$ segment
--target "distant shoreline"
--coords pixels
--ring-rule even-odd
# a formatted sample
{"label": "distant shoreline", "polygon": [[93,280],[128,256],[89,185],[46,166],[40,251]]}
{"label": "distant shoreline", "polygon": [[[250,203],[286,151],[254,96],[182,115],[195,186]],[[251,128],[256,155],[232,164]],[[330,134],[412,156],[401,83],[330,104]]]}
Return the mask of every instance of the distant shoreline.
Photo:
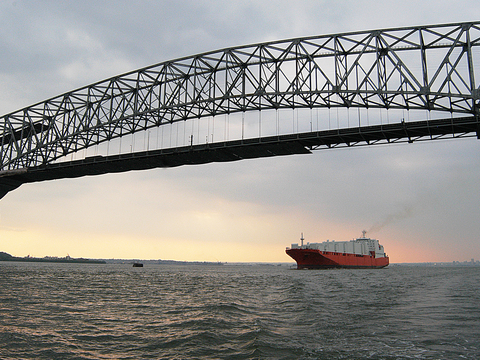
{"label": "distant shoreline", "polygon": [[[99,259],[73,258],[68,256],[63,258],[53,257],[48,256],[41,258],[26,256],[28,257],[16,257],[4,252],[0,252],[0,262],[31,262],[54,263],[72,263],[95,264],[126,264],[141,263],[147,265],[206,265],[210,266],[215,265],[248,265],[271,266],[295,266],[295,262],[228,262],[192,261],[170,260],[159,260],[131,259]],[[394,266],[480,266],[480,261],[472,259],[469,261],[435,262],[403,263],[390,263],[389,267]]]}
{"label": "distant shoreline", "polygon": [[66,263],[74,263],[97,264],[106,264],[105,260],[88,259],[82,258],[75,258],[67,257],[63,258],[51,257],[38,258],[34,257],[16,257],[4,252],[0,252],[0,261],[30,262]]}
{"label": "distant shoreline", "polygon": [[162,259],[154,260],[128,259],[97,259],[75,258],[69,256],[61,258],[48,256],[41,258],[26,256],[28,257],[16,257],[4,252],[0,252],[0,261],[15,262],[30,262],[53,263],[72,263],[95,264],[131,264],[136,263],[162,265],[225,265],[221,262],[184,261],[168,260],[160,260]]}

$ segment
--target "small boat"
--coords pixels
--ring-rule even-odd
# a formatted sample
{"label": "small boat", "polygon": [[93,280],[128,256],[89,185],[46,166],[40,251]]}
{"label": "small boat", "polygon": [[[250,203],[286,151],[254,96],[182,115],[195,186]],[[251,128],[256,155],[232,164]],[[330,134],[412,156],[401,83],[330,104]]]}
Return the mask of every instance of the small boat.
{"label": "small boat", "polygon": [[135,262],[134,264],[133,262],[133,267],[143,267],[143,263],[141,263]]}

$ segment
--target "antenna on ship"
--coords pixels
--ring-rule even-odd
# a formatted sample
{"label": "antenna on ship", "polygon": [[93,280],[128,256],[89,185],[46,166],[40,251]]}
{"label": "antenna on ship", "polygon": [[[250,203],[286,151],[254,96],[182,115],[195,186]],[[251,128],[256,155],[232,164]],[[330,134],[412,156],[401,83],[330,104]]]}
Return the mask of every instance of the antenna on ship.
{"label": "antenna on ship", "polygon": [[303,243],[304,239],[303,232],[301,234],[301,240],[300,238],[301,242],[301,246],[303,247]]}
{"label": "antenna on ship", "polygon": [[362,233],[362,238],[366,238],[365,237],[367,231],[365,230],[363,230]]}

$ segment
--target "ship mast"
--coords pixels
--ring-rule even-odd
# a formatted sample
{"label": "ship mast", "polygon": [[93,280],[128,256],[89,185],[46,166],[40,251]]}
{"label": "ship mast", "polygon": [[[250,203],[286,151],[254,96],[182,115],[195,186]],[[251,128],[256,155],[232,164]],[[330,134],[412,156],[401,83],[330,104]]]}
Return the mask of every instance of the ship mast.
{"label": "ship mast", "polygon": [[301,234],[301,240],[300,238],[301,242],[301,246],[303,247],[303,240],[304,242],[303,231]]}
{"label": "ship mast", "polygon": [[366,232],[366,230],[363,230],[362,233],[362,237],[365,238]]}

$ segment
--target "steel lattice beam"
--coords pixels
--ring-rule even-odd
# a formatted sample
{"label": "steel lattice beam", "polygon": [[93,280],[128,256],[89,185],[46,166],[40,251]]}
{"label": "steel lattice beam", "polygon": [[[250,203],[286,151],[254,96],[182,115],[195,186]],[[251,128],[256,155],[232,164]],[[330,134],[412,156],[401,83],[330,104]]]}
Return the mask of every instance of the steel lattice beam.
{"label": "steel lattice beam", "polygon": [[1,170],[17,170],[45,165],[79,150],[126,135],[183,120],[256,110],[291,108],[346,107],[393,109],[419,109],[444,111],[451,114],[472,115],[478,118],[480,93],[475,66],[478,66],[480,53],[474,50],[480,46],[480,22],[463,23],[369,31],[293,39],[229,48],[165,62],[120,75],[58,96],[6,115],[0,118]]}

